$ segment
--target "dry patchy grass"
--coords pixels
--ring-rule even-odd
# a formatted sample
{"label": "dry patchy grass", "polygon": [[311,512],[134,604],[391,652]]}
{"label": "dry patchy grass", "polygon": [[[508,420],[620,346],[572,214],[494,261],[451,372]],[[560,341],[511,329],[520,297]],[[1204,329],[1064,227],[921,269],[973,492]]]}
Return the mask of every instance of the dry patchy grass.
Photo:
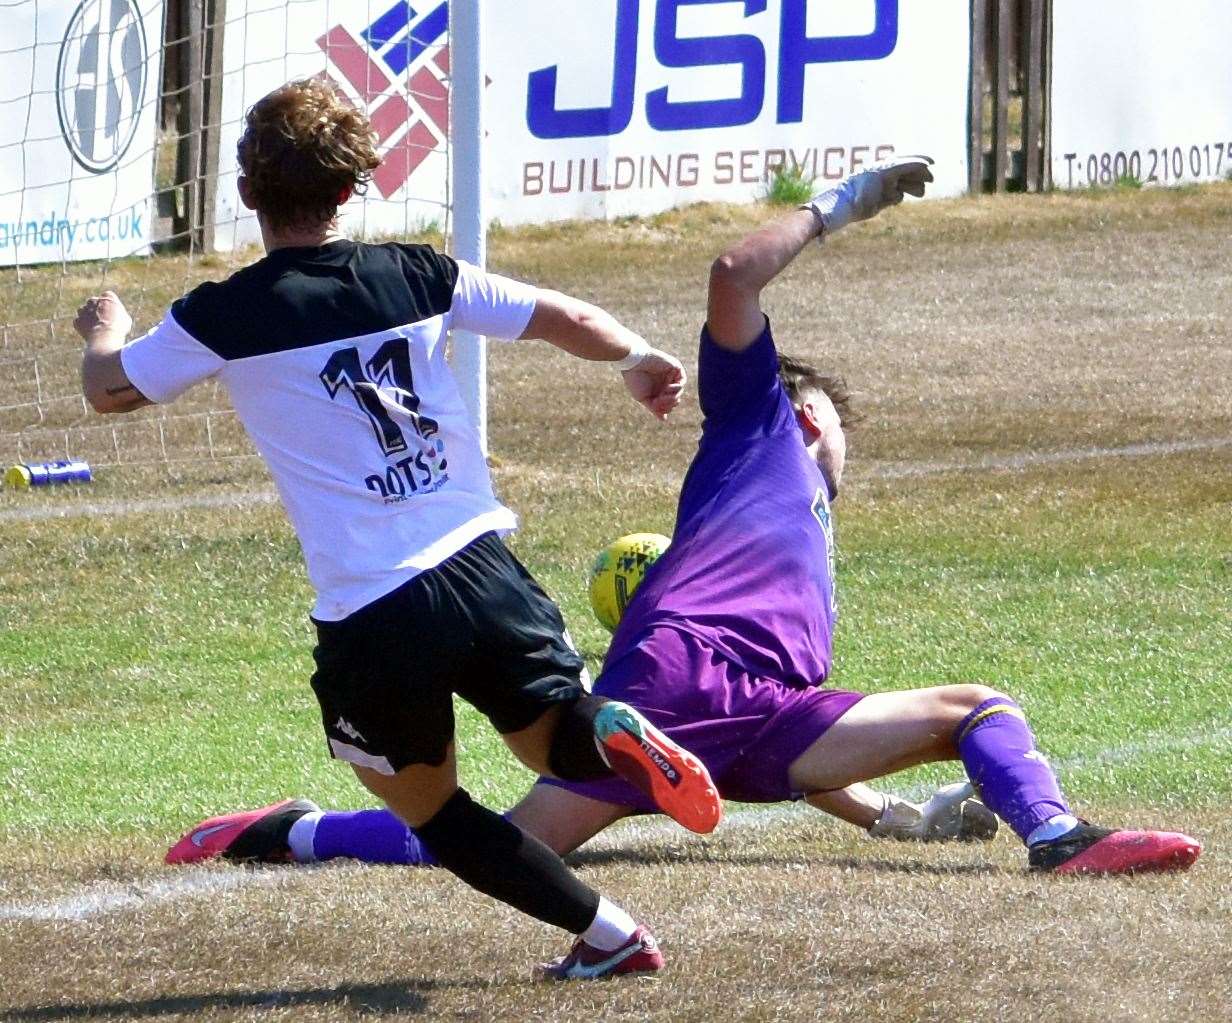
{"label": "dry patchy grass", "polygon": [[[1020,848],[1004,837],[987,846],[948,847],[875,844],[803,810],[760,826],[731,827],[704,841],[658,828],[632,830],[577,859],[584,878],[645,914],[661,936],[669,966],[654,979],[547,986],[530,980],[531,963],[561,952],[561,937],[463,888],[443,872],[337,864],[322,869],[282,868],[222,896],[184,898],[73,922],[9,922],[0,936],[0,1018],[15,1021],[78,1019],[346,1020],[422,1017],[439,1019],[834,1020],[1187,1020],[1224,1018],[1232,987],[1226,967],[1226,924],[1232,908],[1232,826],[1217,813],[1187,821],[1211,848],[1188,875],[1115,879],[1057,879],[1026,874]],[[31,894],[169,874],[142,867],[139,848],[103,846],[67,862],[44,859],[52,850],[25,849]],[[199,876],[241,873],[238,867],[216,867]]]}

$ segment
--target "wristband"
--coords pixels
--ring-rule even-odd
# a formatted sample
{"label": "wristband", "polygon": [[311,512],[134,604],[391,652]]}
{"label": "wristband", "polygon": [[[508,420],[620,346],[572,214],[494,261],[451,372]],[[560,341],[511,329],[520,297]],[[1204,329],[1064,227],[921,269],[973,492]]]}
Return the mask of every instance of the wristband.
{"label": "wristband", "polygon": [[649,355],[652,350],[651,346],[643,339],[639,337],[631,344],[629,354],[614,363],[619,371],[624,372],[634,369]]}
{"label": "wristband", "polygon": [[824,217],[815,203],[811,202],[798,207],[800,210],[810,212],[814,219],[818,231],[816,239],[819,245],[824,243],[831,231],[827,228]]}
{"label": "wristband", "polygon": [[821,231],[818,240],[823,241],[827,236],[836,232],[849,224],[853,218],[851,191],[846,180],[838,186],[819,194],[802,207],[811,211],[821,227]]}

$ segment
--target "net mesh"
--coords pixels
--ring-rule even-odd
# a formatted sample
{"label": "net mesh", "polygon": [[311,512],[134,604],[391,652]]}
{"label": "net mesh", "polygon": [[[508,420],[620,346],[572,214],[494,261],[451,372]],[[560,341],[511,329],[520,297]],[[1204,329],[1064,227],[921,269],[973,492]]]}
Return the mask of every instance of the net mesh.
{"label": "net mesh", "polygon": [[257,221],[235,198],[235,150],[247,108],[287,79],[326,77],[372,118],[384,161],[367,193],[344,208],[343,227],[352,238],[420,238],[447,245],[450,227],[448,120],[449,64],[447,3],[329,0],[0,0],[0,22],[5,24],[0,61],[0,473],[8,465],[70,457],[87,460],[96,469],[234,462],[255,457],[221,387],[207,381],[173,404],[119,417],[100,417],[89,410],[80,394],[80,344],[71,322],[83,300],[109,288],[121,295],[139,333],[154,325],[173,301],[201,281],[220,279],[261,256]]}

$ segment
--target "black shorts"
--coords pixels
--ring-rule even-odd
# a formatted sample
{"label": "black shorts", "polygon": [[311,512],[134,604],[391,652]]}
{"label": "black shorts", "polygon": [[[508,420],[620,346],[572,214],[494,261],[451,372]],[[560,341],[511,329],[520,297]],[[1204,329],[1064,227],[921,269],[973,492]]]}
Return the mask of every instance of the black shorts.
{"label": "black shorts", "polygon": [[441,765],[454,735],[452,694],[456,693],[485,715],[502,735],[527,728],[553,705],[574,702],[586,693],[581,680],[585,664],[569,643],[560,611],[495,533],[488,532],[440,564],[338,622],[315,622],[318,640],[312,685],[320,704],[331,755],[389,775],[415,763]]}

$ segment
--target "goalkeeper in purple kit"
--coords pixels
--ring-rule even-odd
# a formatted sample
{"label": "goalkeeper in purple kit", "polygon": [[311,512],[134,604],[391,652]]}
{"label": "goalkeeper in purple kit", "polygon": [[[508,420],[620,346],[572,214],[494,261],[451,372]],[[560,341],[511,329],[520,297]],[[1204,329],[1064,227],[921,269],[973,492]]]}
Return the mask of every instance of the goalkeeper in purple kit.
{"label": "goalkeeper in purple kit", "polygon": [[[808,244],[902,201],[905,193],[920,196],[932,178],[927,157],[904,157],[868,169],[733,245],[713,263],[696,380],[704,419],[699,449],[684,480],[672,544],[647,574],[616,630],[595,693],[630,704],[704,763],[723,797],[753,802],[775,802],[800,798],[866,826],[875,825],[885,807],[861,782],[927,762],[960,759],[983,802],[1023,839],[1031,868],[1062,873],[1118,873],[1186,868],[1197,858],[1200,843],[1180,833],[1100,829],[1074,817],[1016,702],[984,684],[953,685],[868,695],[827,688],[836,615],[832,510],[845,468],[848,395],[843,382],[779,352],[759,299],[762,291]],[[398,862],[424,862],[415,834],[377,811],[322,815],[311,803],[297,802],[205,823],[233,822],[234,832],[213,852],[239,859],[310,859],[342,854]],[[560,852],[573,849],[616,819],[655,805],[620,777],[590,782],[540,780],[510,818]]]}

